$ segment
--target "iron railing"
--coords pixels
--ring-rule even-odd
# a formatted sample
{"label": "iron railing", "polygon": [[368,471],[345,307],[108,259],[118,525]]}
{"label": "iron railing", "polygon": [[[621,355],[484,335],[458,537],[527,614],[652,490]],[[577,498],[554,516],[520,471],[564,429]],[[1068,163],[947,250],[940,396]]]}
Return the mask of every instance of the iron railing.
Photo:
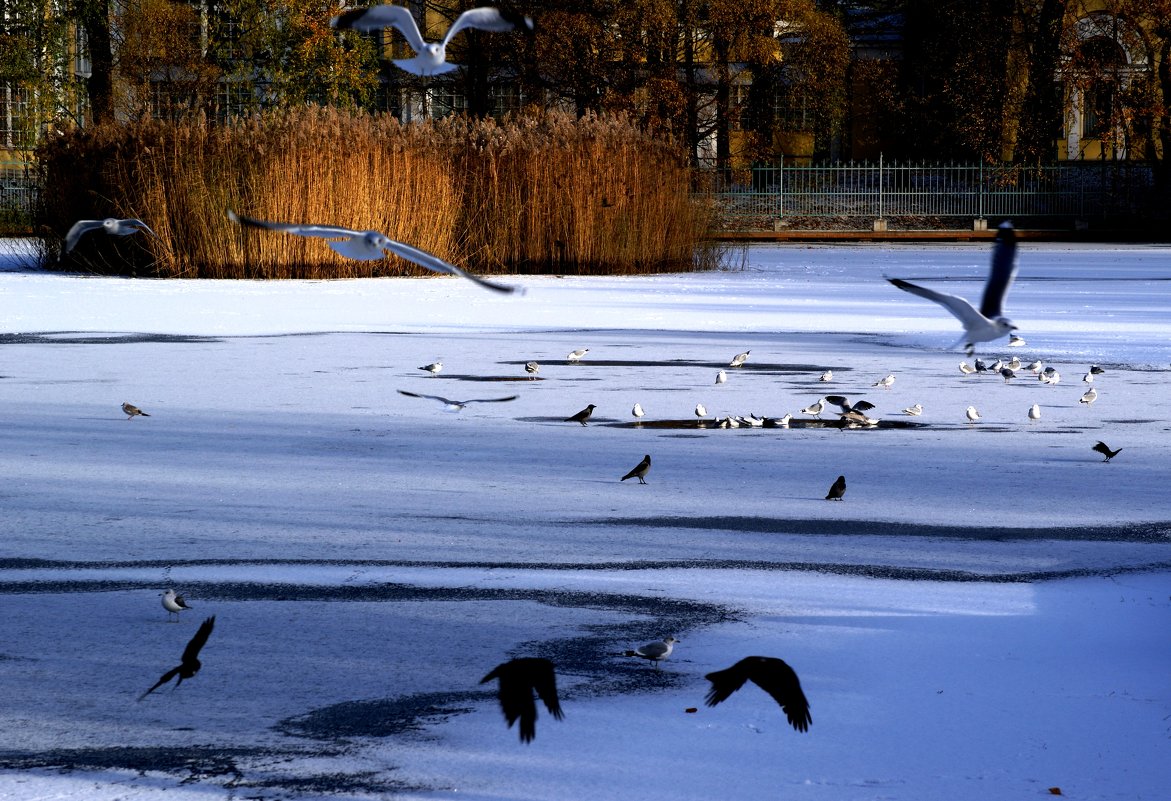
{"label": "iron railing", "polygon": [[26,161],[0,161],[0,226],[7,228],[23,229],[31,226],[38,189],[34,163]]}

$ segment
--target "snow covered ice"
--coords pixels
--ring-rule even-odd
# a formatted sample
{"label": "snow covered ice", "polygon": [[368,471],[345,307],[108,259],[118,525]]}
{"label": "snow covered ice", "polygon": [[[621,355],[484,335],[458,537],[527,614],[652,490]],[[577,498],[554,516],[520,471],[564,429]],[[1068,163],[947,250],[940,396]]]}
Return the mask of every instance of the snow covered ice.
{"label": "snow covered ice", "polygon": [[[0,799],[308,798],[629,799],[633,788],[658,786],[668,799],[995,799],[1062,795],[1082,799],[1164,799],[1170,782],[1171,450],[1171,319],[1168,314],[1169,247],[1020,244],[1020,270],[1006,308],[1028,343],[1010,353],[1075,376],[1100,363],[1095,404],[1079,404],[1084,385],[959,373],[954,318],[884,282],[886,274],[974,298],[987,275],[987,245],[750,247],[745,268],[697,274],[607,278],[509,277],[528,294],[502,298],[451,278],[284,282],[137,280],[42,273],[13,241],[0,241],[0,389],[3,515],[0,555]],[[540,710],[534,742],[521,746],[480,677],[514,656],[544,656],[557,663],[563,722]],[[784,658],[797,672],[812,707],[809,733],[794,732],[775,703],[752,685],[708,709],[704,675],[754,654]],[[876,403],[874,429],[803,428],[798,411],[829,392]],[[136,703],[209,615],[217,618],[197,676]],[[698,402],[714,417],[794,414],[793,428],[696,428]],[[456,416],[397,390],[459,398],[520,395],[513,403],[471,405]],[[681,641],[659,668],[623,652],[669,635]],[[173,586],[193,609],[171,624],[157,596]],[[730,354],[753,354],[725,386],[710,383]],[[654,460],[645,486],[618,479],[646,453]],[[838,474],[850,487],[841,504],[823,500]],[[1009,355],[1005,339],[976,349],[988,361]],[[1108,465],[1091,449],[1097,439],[1123,451]],[[561,421],[593,402],[589,426]],[[442,359],[444,371],[432,377],[415,368]],[[588,357],[569,365],[564,354],[588,346]],[[152,414],[127,420],[123,401]],[[872,384],[893,373],[889,392]]]}

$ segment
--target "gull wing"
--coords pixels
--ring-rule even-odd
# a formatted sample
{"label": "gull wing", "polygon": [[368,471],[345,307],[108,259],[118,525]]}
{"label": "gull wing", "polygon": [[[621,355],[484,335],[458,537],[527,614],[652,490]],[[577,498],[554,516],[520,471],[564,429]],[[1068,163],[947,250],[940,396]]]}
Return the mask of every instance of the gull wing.
{"label": "gull wing", "polygon": [[942,306],[963,323],[965,328],[983,322],[983,316],[966,300],[957,296],[939,292],[916,285],[900,279],[891,279],[886,279],[895,286],[905,291],[933,301]]}
{"label": "gull wing", "polygon": [[349,238],[361,236],[366,232],[336,226],[322,225],[305,225],[267,221],[261,220],[244,215],[239,215],[229,209],[228,214],[229,219],[245,227],[254,227],[284,232],[306,237],[327,238]]}
{"label": "gull wing", "polygon": [[460,15],[448,30],[442,42],[443,46],[447,45],[458,33],[467,28],[473,28],[493,32],[505,32],[513,30],[517,27],[522,25],[531,31],[533,26],[531,18],[510,15],[506,15],[496,8],[490,7],[481,7],[467,10]]}
{"label": "gull wing", "polygon": [[65,238],[65,244],[64,253],[69,253],[77,244],[81,236],[90,231],[103,228],[103,222],[96,220],[80,220],[75,223],[68,232]]}
{"label": "gull wing", "polygon": [[425,251],[394,240],[389,240],[385,247],[396,255],[420,266],[435,272],[453,275],[470,280],[487,289],[506,294],[518,292],[524,293],[517,287],[494,283],[467,272]]}
{"label": "gull wing", "polygon": [[134,228],[138,230],[159,238],[157,234],[143,221],[140,219],[134,218],[130,218],[121,221],[123,225]]}
{"label": "gull wing", "polygon": [[353,9],[331,19],[330,23],[331,27],[342,29],[352,29],[365,32],[373,31],[388,27],[392,27],[399,31],[416,52],[420,52],[427,46],[413,16],[407,8],[390,4],[365,8]]}
{"label": "gull wing", "polygon": [[981,314],[990,319],[995,319],[1003,316],[1003,303],[1017,270],[1016,259],[1016,234],[1010,222],[1004,222],[999,228],[992,256],[990,273],[985,287],[980,310]]}
{"label": "gull wing", "polygon": [[399,389],[401,390],[397,390],[400,394],[411,397],[434,400],[447,405],[460,405],[464,402],[454,401],[441,396],[422,394],[407,391]]}

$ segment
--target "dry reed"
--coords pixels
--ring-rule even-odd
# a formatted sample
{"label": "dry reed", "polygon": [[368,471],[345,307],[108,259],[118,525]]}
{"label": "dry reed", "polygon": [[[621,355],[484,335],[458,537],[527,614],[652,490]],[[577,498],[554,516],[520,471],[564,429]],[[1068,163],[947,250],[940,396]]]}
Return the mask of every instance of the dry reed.
{"label": "dry reed", "polygon": [[[689,195],[689,171],[676,150],[643,134],[624,118],[550,114],[502,123],[457,118],[404,126],[391,117],[324,109],[301,109],[214,125],[198,120],[175,123],[147,122],[78,130],[45,144],[40,153],[43,188],[39,213],[47,260],[66,269],[166,277],[255,278],[337,278],[426,273],[394,257],[370,263],[338,257],[323,241],[239,227],[227,220],[227,209],[263,219],[373,229],[481,273],[635,273],[712,267],[719,255],[705,243],[709,212]],[[56,260],[61,238],[76,219],[140,217],[159,235],[121,238],[90,234],[70,256]]]}

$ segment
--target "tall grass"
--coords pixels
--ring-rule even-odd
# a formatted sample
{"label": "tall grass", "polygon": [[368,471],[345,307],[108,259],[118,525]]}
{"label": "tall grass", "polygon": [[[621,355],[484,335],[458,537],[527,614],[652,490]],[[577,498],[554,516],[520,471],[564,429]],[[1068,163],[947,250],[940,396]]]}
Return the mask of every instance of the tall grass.
{"label": "tall grass", "polygon": [[704,241],[710,212],[690,198],[688,169],[676,150],[645,135],[624,119],[550,114],[502,124],[458,118],[404,126],[391,117],[322,109],[302,109],[215,125],[196,120],[176,123],[146,122],[73,131],[45,144],[39,155],[44,189],[38,213],[48,262],[56,262],[61,239],[75,220],[138,216],[159,236],[110,237],[94,232],[59,262],[61,268],[167,277],[256,278],[332,278],[424,273],[394,256],[377,262],[355,262],[334,254],[325,241],[239,227],[227,219],[226,210],[282,222],[323,223],[378,231],[478,272],[633,273],[713,267],[718,256]]}

